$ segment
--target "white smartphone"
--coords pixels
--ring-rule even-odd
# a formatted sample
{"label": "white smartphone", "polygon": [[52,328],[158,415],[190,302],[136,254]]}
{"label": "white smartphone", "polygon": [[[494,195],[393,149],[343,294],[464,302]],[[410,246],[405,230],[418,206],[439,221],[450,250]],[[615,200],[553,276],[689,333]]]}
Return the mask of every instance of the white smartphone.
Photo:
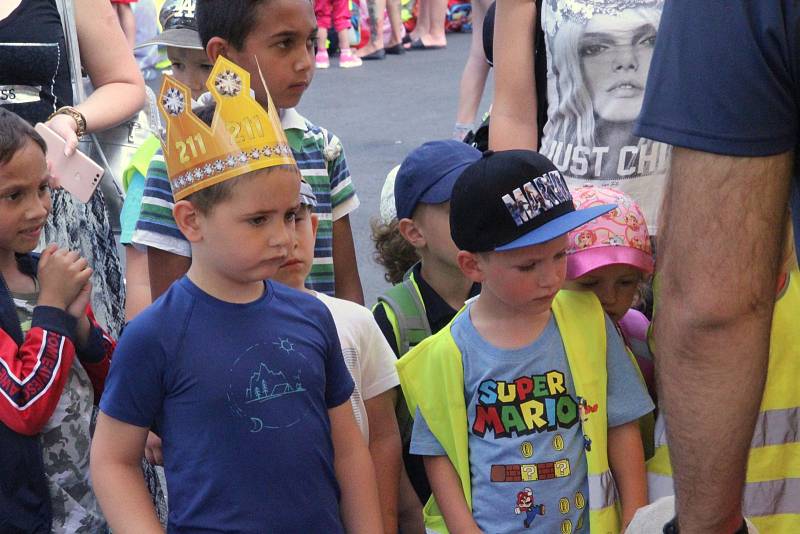
{"label": "white smartphone", "polygon": [[64,155],[65,140],[43,123],[37,123],[35,129],[45,140],[47,147],[47,160],[50,164],[53,175],[58,178],[61,187],[84,203],[88,202],[99,184],[104,173],[103,169],[89,157],[77,150],[69,158]]}

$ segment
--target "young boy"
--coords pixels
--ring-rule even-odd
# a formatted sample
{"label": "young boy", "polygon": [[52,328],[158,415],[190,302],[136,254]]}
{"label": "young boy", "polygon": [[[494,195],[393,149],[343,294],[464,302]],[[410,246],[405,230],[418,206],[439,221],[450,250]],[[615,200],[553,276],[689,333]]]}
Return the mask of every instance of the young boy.
{"label": "young boy", "polygon": [[[129,321],[151,302],[146,248],[133,242],[133,235],[141,209],[146,179],[154,175],[166,182],[166,169],[158,138],[152,134],[134,155],[123,175],[126,197],[120,217],[122,230],[120,240],[125,247],[126,265],[126,319]],[[199,37],[195,17],[195,0],[167,0],[162,7],[158,17],[163,31],[154,37],[137,45],[137,49],[165,46],[173,77],[191,89],[193,100],[197,100],[205,91],[205,82],[213,65],[208,59]],[[148,98],[153,94],[148,91]]]}
{"label": "young boy", "polygon": [[[167,118],[165,154],[175,200],[175,221],[192,246],[192,263],[189,272],[127,326],[101,407],[92,453],[92,472],[98,497],[114,531],[143,533],[161,532],[138,466],[149,427],[156,425],[163,440],[164,462],[169,490],[169,532],[313,532],[380,532],[381,526],[373,467],[348,401],[354,387],[344,362],[331,315],[318,299],[263,280],[273,276],[287,258],[292,239],[300,176],[267,93],[263,107],[251,98],[248,72],[220,56],[207,83],[217,104],[206,126],[189,108],[189,89],[168,78],[158,102]],[[253,135],[237,140],[229,132],[248,123]]]}
{"label": "young boy", "polygon": [[78,254],[49,245],[40,256],[31,253],[37,245],[51,206],[45,142],[31,126],[15,114],[0,108],[0,394],[0,471],[2,478],[0,532],[45,532],[91,533],[103,531],[105,523],[91,489],[88,475],[90,427],[93,406],[102,391],[114,344],[96,324],[87,309],[91,293],[90,277],[93,272]]}
{"label": "young boy", "polygon": [[[318,201],[317,213],[320,217],[314,265],[308,281],[309,288],[363,304],[363,295],[358,274],[349,216],[358,204],[341,143],[335,135],[305,119],[295,109],[314,75],[314,46],[317,30],[312,3],[304,0],[198,0],[197,5],[197,20],[202,41],[209,58],[213,61],[221,55],[244,67],[255,81],[263,75],[276,106],[281,110],[281,123],[301,172],[313,188]],[[185,273],[191,261],[189,243],[177,228],[171,214],[172,198],[167,179],[155,176],[147,183],[134,242],[148,247],[149,265],[157,267],[151,275],[152,297],[156,298],[175,280]],[[256,100],[265,106],[266,88],[254,83]]]}
{"label": "young boy", "polygon": [[[406,273],[405,280],[380,296],[373,310],[374,317],[384,335],[398,357],[404,355],[410,348],[448,324],[467,299],[478,294],[479,287],[461,273],[457,263],[457,249],[450,236],[449,227],[450,199],[454,183],[466,167],[480,159],[480,152],[464,143],[452,140],[428,142],[410,152],[401,165],[394,182],[394,199],[398,230],[405,240],[413,246],[421,260]],[[430,497],[431,492],[421,458],[409,454],[411,435],[411,418],[402,400],[398,406],[398,418],[403,439],[403,452],[405,468],[401,482],[401,509],[404,523],[419,522],[421,506]]]}
{"label": "young boy", "polygon": [[346,364],[355,383],[355,387],[350,399],[356,420],[369,447],[376,472],[385,533],[397,533],[397,497],[401,458],[401,442],[394,410],[397,395],[395,388],[399,383],[395,366],[395,357],[367,309],[352,302],[328,296],[305,288],[304,284],[313,263],[316,232],[319,220],[313,210],[316,204],[316,199],[309,184],[303,180],[300,191],[300,207],[295,217],[295,242],[293,250],[273,279],[292,288],[318,297],[327,307],[334,319]]}
{"label": "young boy", "polygon": [[[616,533],[647,500],[642,446],[637,419],[654,409],[615,329],[593,294],[559,291],[566,275],[566,232],[613,208],[605,205],[576,212],[562,176],[550,161],[532,150],[489,153],[464,171],[453,189],[450,218],[452,238],[459,249],[457,264],[468,278],[481,284],[481,293],[445,328],[419,345],[397,363],[405,398],[415,418],[411,452],[423,455],[434,497],[426,507],[426,526],[433,532],[515,532],[532,527],[539,532],[567,532]],[[622,508],[622,524],[618,515],[615,482]]]}

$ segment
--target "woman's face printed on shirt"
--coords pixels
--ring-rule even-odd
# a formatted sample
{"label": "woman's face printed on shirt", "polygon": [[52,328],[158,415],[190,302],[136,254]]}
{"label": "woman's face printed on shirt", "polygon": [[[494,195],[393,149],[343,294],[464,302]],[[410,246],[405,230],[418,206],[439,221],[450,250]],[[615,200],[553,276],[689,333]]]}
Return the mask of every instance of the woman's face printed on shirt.
{"label": "woman's face printed on shirt", "polygon": [[594,111],[599,118],[612,122],[633,122],[637,117],[641,108],[657,31],[656,27],[636,9],[631,9],[617,16],[597,15],[589,20],[580,41],[578,50],[584,79],[591,95]]}

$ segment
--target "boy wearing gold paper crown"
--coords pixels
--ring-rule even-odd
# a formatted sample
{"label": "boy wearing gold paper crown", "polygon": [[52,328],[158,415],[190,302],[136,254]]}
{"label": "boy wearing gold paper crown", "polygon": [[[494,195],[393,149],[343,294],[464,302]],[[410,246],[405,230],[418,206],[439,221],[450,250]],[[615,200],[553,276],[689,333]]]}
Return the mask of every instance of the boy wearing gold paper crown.
{"label": "boy wearing gold paper crown", "polygon": [[373,468],[348,402],[354,386],[344,362],[332,316],[318,299],[267,281],[286,260],[291,246],[300,176],[268,94],[263,108],[250,97],[250,78],[247,72],[220,56],[207,83],[217,104],[208,126],[189,110],[190,89],[168,78],[164,82],[159,102],[168,124],[164,151],[175,202],[174,213],[177,224],[191,244],[192,262],[189,272],[125,329],[107,384],[92,450],[92,470],[95,492],[114,531],[161,532],[138,467],[149,427],[156,427],[163,440],[164,464],[170,495],[169,532],[382,532]]}
{"label": "boy wearing gold paper crown", "polygon": [[[306,181],[311,185],[318,200],[317,212],[320,217],[314,264],[306,283],[310,289],[363,304],[363,298],[348,215],[360,205],[350,177],[341,141],[334,134],[312,123],[294,109],[313,78],[317,26],[312,4],[306,0],[199,0],[196,4],[196,18],[203,45],[212,61],[221,55],[243,66],[255,80],[262,71],[271,95],[281,114],[281,123],[296,161]],[[146,184],[139,221],[133,239],[135,243],[148,247],[149,264],[153,269],[151,276],[151,290],[154,299],[187,270],[191,261],[189,244],[176,225],[171,212],[173,198],[167,181],[156,176]],[[265,89],[254,83],[255,99],[265,106]]]}

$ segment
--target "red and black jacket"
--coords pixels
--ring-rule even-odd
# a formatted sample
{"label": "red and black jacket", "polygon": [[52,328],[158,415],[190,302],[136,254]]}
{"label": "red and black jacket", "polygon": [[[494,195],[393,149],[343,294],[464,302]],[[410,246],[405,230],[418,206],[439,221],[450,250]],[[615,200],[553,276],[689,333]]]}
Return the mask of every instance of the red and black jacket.
{"label": "red and black jacket", "polygon": [[[87,345],[76,350],[75,337],[77,321],[63,310],[45,306],[35,306],[30,330],[23,336],[12,297],[4,280],[0,277],[0,532],[7,533],[23,532],[29,533],[50,532],[51,513],[49,495],[44,473],[41,447],[37,436],[54,412],[68,378],[70,369],[76,355],[90,377],[95,391],[95,402],[98,402],[110,364],[110,358],[116,343],[97,325],[89,309],[88,314],[92,327]],[[36,272],[39,257],[30,254],[17,257],[18,266],[23,273],[33,276]]]}

